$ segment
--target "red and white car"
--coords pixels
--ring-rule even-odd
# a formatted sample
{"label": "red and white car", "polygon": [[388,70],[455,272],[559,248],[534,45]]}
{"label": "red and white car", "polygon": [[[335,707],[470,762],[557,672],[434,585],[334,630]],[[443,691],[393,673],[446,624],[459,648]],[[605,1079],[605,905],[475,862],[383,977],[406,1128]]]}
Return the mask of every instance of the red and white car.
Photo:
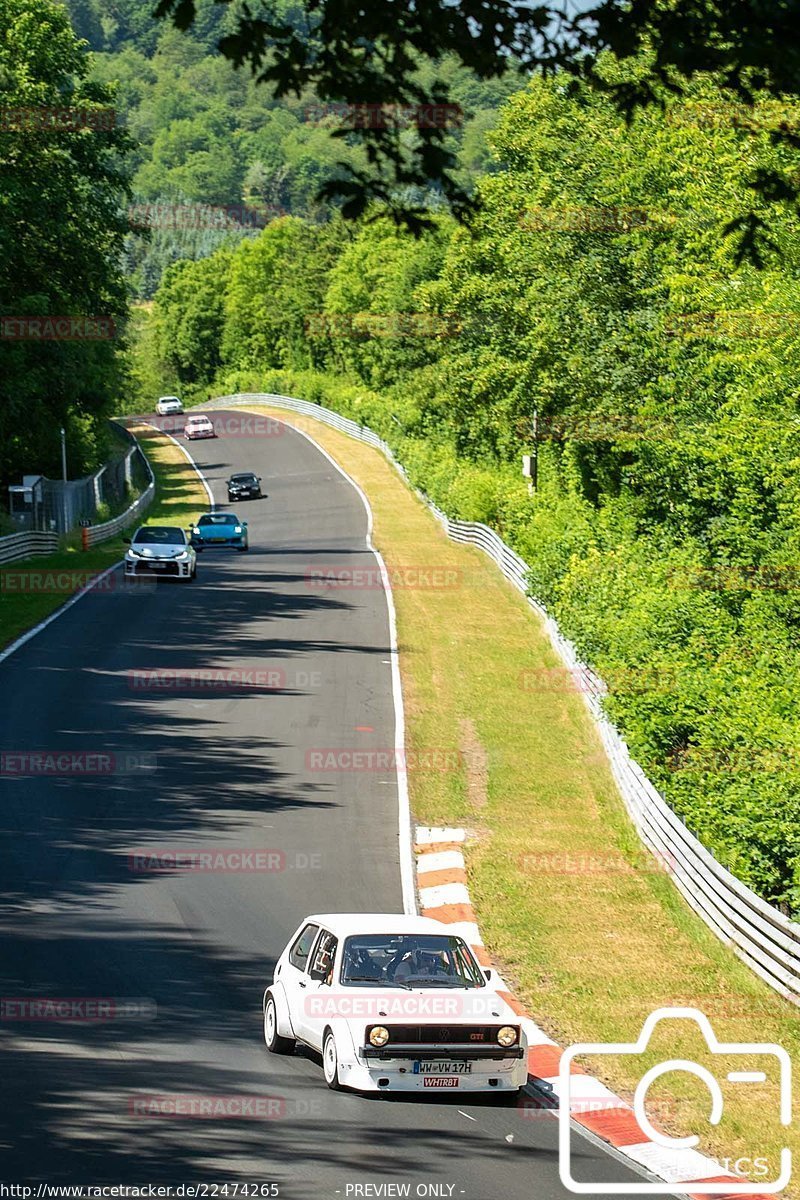
{"label": "red and white car", "polygon": [[427,918],[385,914],[329,914],[308,916],[298,928],[276,964],[274,978],[263,997],[265,1043],[271,1053],[291,1053],[299,1041],[321,1054],[327,1086],[372,1091],[516,1092],[527,1083],[527,1040],[520,1019],[490,985],[491,972],[482,970],[466,942],[441,923]]}
{"label": "red and white car", "polygon": [[188,417],[184,430],[185,437],[190,440],[202,438],[213,438],[217,436],[213,423],[206,415],[193,415]]}

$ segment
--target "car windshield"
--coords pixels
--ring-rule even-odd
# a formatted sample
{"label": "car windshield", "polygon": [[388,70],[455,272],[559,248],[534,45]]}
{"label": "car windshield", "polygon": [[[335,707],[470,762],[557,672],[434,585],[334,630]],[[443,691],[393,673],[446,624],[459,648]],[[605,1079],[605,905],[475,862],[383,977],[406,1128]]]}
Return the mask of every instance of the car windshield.
{"label": "car windshield", "polygon": [[134,544],[148,544],[185,545],[185,536],[181,529],[173,527],[140,527],[132,539]]}
{"label": "car windshield", "polygon": [[214,514],[207,514],[200,518],[199,525],[201,526],[237,524],[238,521],[234,514],[226,513],[216,513]]}
{"label": "car windshield", "polygon": [[252,474],[238,474],[231,477],[231,482],[249,484],[256,482],[256,476]]}
{"label": "car windshield", "polygon": [[485,979],[466,944],[459,936],[412,934],[408,935],[369,934],[348,937],[344,945],[340,983],[353,986],[474,988],[485,986]]}

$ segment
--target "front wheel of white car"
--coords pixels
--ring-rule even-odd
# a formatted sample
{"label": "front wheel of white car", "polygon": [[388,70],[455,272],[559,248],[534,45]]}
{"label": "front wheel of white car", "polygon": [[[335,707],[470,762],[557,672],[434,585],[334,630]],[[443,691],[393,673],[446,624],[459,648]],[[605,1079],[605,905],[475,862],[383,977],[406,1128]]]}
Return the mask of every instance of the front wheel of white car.
{"label": "front wheel of white car", "polygon": [[326,1034],[323,1047],[323,1065],[325,1080],[328,1087],[333,1090],[341,1090],[342,1085],[339,1080],[338,1057],[335,1040],[333,1033],[329,1030]]}
{"label": "front wheel of white car", "polygon": [[279,1054],[291,1054],[296,1046],[294,1040],[280,1035],[278,1029],[276,1004],[273,997],[268,994],[264,1012],[264,1039],[269,1052]]}

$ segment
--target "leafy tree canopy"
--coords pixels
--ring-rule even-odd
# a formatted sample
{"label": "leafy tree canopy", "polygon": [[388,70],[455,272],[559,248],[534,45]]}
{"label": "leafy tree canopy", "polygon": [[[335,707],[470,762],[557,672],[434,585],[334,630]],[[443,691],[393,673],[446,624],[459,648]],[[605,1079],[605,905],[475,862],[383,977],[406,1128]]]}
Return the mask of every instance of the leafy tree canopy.
{"label": "leafy tree canopy", "polygon": [[[750,105],[761,91],[780,98],[797,94],[800,77],[799,0],[609,0],[599,4],[560,7],[503,0],[417,0],[412,5],[388,0],[309,0],[289,7],[284,0],[222,0],[228,6],[227,31],[218,42],[221,52],[238,66],[246,65],[279,96],[313,90],[320,99],[354,106],[450,104],[447,81],[435,77],[422,84],[417,75],[419,64],[454,56],[481,80],[498,77],[512,69],[564,74],[608,92],[627,117],[639,106],[663,102],[671,94],[680,93],[699,75],[713,72],[732,101]],[[471,211],[470,199],[456,177],[445,130],[434,124],[418,123],[410,155],[408,133],[389,118],[360,132],[370,164],[382,167],[378,174],[348,163],[341,179],[329,181],[322,190],[345,198],[345,215],[360,215],[377,198],[398,221],[417,231],[429,224],[423,207],[409,199],[408,189],[427,188],[434,181],[458,217]],[[769,201],[797,199],[798,183],[777,170],[753,176],[752,186]],[[768,241],[764,219],[754,212],[740,223],[740,254],[758,261]],[[197,20],[197,0],[159,0],[155,13],[186,30]],[[775,122],[774,140],[799,145],[797,118]],[[602,66],[606,51],[631,69],[610,82]]]}

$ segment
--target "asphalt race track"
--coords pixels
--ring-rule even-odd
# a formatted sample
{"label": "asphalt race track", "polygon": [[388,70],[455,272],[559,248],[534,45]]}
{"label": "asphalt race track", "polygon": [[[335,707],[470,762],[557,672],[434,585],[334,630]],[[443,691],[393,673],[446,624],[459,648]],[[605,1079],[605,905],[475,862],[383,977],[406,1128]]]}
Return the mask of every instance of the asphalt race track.
{"label": "asphalt race track", "polygon": [[[90,593],[0,665],[5,712],[0,743],[5,752],[72,751],[75,775],[5,774],[0,813],[0,986],[3,998],[123,998],[141,1003],[98,1021],[18,1020],[12,1003],[0,1023],[0,1180],[12,1183],[146,1184],[276,1182],[287,1199],[399,1194],[375,1185],[411,1184],[410,1194],[485,1200],[547,1200],[568,1195],[558,1180],[556,1120],[549,1114],[466,1097],[373,1098],[327,1091],[319,1063],[300,1052],[289,1059],[267,1056],[261,1030],[261,997],[277,956],[304,914],[329,910],[401,910],[397,780],[391,771],[315,771],[310,754],[324,748],[388,749],[395,743],[387,607],[382,589],[322,588],[309,582],[309,572],[327,567],[376,569],[366,544],[367,516],[359,494],[309,441],[285,427],[282,436],[226,437],[188,444],[221,506],[227,506],[223,482],[232,469],[261,473],[268,497],[236,506],[249,525],[251,552],[207,551],[199,556],[197,583],[164,582],[131,594],[116,571],[110,587]],[[271,1099],[268,1118],[141,1115],[136,1098],[174,1096]],[[138,854],[271,849],[270,870],[142,870]],[[154,688],[130,672],[227,670],[226,687]],[[605,1183],[639,1179],[603,1151],[579,1138],[580,1177]],[[252,670],[269,672],[267,689],[245,683]],[[110,766],[88,774],[96,754],[114,756]]]}

